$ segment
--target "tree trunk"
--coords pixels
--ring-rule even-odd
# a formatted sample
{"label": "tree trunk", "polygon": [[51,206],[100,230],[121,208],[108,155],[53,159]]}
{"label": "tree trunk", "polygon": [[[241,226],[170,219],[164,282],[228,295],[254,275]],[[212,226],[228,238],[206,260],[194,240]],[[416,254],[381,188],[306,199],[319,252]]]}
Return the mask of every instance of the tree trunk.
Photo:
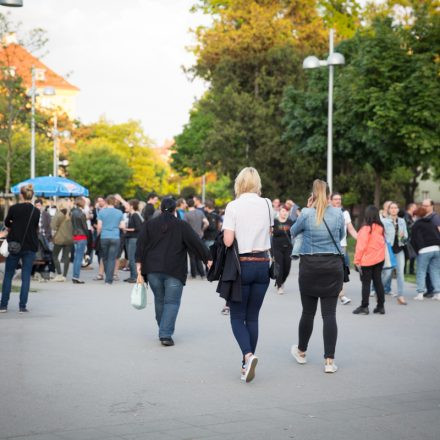
{"label": "tree trunk", "polygon": [[380,208],[381,194],[381,175],[376,169],[375,172],[375,181],[374,200],[374,204],[379,210]]}

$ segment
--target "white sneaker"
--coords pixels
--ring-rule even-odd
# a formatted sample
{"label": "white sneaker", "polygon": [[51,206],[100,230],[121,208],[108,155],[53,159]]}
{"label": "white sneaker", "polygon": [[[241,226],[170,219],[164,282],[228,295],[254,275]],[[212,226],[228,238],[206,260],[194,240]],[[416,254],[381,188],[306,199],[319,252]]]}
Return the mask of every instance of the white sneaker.
{"label": "white sneaker", "polygon": [[62,282],[66,281],[66,278],[62,275],[57,275],[53,280],[53,281],[58,282]]}
{"label": "white sneaker", "polygon": [[392,296],[390,297],[398,297],[399,296],[398,293],[393,292],[389,294]]}
{"label": "white sneaker", "polygon": [[277,288],[277,293],[281,295],[284,294],[284,290],[282,286],[281,286]]}
{"label": "white sneaker", "polygon": [[334,362],[332,363],[326,363],[325,366],[325,370],[324,368],[325,373],[335,373],[338,369]]}
{"label": "white sneaker", "polygon": [[251,355],[244,367],[244,371],[241,376],[241,380],[246,382],[247,383],[251,382],[254,379],[256,366],[258,362],[258,358],[254,355]]}
{"label": "white sneaker", "polygon": [[415,300],[423,301],[424,299],[424,297],[422,293],[418,293],[420,294],[416,294],[418,295],[414,297],[414,301]]}
{"label": "white sneaker", "polygon": [[350,303],[351,301],[351,299],[350,299],[345,296],[343,296],[342,298],[341,296],[341,300],[340,298],[342,304],[345,305]]}
{"label": "white sneaker", "polygon": [[434,294],[433,299],[436,300],[440,301],[440,293],[436,293],[438,294]]}
{"label": "white sneaker", "polygon": [[291,353],[292,355],[299,364],[306,364],[307,362],[306,356],[304,353],[304,356],[301,356],[297,345],[293,345],[291,348]]}
{"label": "white sneaker", "polygon": [[370,292],[370,297],[374,297],[375,296],[375,292],[373,291]]}

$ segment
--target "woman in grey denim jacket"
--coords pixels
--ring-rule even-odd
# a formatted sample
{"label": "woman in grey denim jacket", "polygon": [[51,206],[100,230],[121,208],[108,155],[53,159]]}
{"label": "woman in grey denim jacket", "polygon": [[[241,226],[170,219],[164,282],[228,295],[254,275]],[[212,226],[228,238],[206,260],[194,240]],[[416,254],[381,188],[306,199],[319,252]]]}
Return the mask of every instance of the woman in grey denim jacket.
{"label": "woman in grey denim jacket", "polygon": [[[391,202],[388,207],[388,217],[383,219],[382,222],[384,224],[386,241],[391,245],[396,259],[397,293],[393,296],[397,296],[397,300],[399,304],[403,305],[407,304],[404,298],[404,268],[405,262],[404,247],[408,238],[408,234],[405,219],[398,217],[399,207],[397,203]],[[383,269],[382,274],[382,281],[384,286],[390,281],[393,271],[390,269]]]}
{"label": "woman in grey denim jacket", "polygon": [[[313,328],[313,323],[319,297],[321,304],[321,310],[323,322],[325,373],[335,373],[337,368],[333,361],[337,337],[336,308],[338,297],[343,285],[343,264],[339,254],[341,253],[340,242],[345,236],[344,218],[341,209],[330,206],[328,202],[329,192],[326,182],[316,179],[313,184],[313,191],[307,205],[296,222],[291,229],[292,236],[296,237],[302,233],[302,241],[300,251],[299,284],[303,309],[299,327],[299,344],[292,346],[291,353],[298,363],[302,364],[306,363],[306,351]],[[333,237],[330,236],[329,229]]]}

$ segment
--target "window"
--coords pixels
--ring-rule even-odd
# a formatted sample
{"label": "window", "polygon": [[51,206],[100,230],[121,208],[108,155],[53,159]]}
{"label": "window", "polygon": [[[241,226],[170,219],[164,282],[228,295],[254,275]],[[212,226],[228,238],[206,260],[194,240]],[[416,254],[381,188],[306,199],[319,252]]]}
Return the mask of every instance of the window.
{"label": "window", "polygon": [[45,81],[45,69],[42,69],[38,68],[36,69],[35,70],[35,77],[37,81]]}

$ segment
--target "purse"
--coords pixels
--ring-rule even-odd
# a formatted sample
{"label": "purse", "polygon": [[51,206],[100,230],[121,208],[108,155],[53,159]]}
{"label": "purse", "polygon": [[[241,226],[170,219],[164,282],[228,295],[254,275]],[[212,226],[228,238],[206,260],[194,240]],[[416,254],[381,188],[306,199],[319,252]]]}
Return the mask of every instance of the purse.
{"label": "purse", "polygon": [[[271,247],[270,254],[271,263],[269,269],[269,277],[274,280],[278,277],[280,272],[280,268],[279,264],[275,260],[274,253],[272,235],[270,238]],[[271,215],[270,214],[270,208],[268,203],[266,199],[265,200],[268,208],[269,220],[269,225],[271,225],[272,219]]]}
{"label": "purse", "polygon": [[344,254],[342,253],[337,245],[335,240],[324,218],[323,221],[335,246],[338,252],[339,257],[340,256],[343,267],[344,279],[343,278],[344,283],[349,282],[350,268],[346,264]]}
{"label": "purse", "polygon": [[32,210],[26,227],[25,232],[21,241],[21,243],[14,241],[8,241],[8,250],[9,254],[15,255],[19,253],[20,252],[26,236],[35,207],[33,206],[32,205]]}
{"label": "purse", "polygon": [[147,285],[139,274],[136,283],[132,288],[130,300],[131,300],[131,304],[135,309],[140,310],[146,308],[147,298]]}
{"label": "purse", "polygon": [[387,241],[386,240],[385,249],[385,257],[383,269],[393,269],[396,267],[397,263],[395,256],[395,255],[392,249],[392,245]]}

